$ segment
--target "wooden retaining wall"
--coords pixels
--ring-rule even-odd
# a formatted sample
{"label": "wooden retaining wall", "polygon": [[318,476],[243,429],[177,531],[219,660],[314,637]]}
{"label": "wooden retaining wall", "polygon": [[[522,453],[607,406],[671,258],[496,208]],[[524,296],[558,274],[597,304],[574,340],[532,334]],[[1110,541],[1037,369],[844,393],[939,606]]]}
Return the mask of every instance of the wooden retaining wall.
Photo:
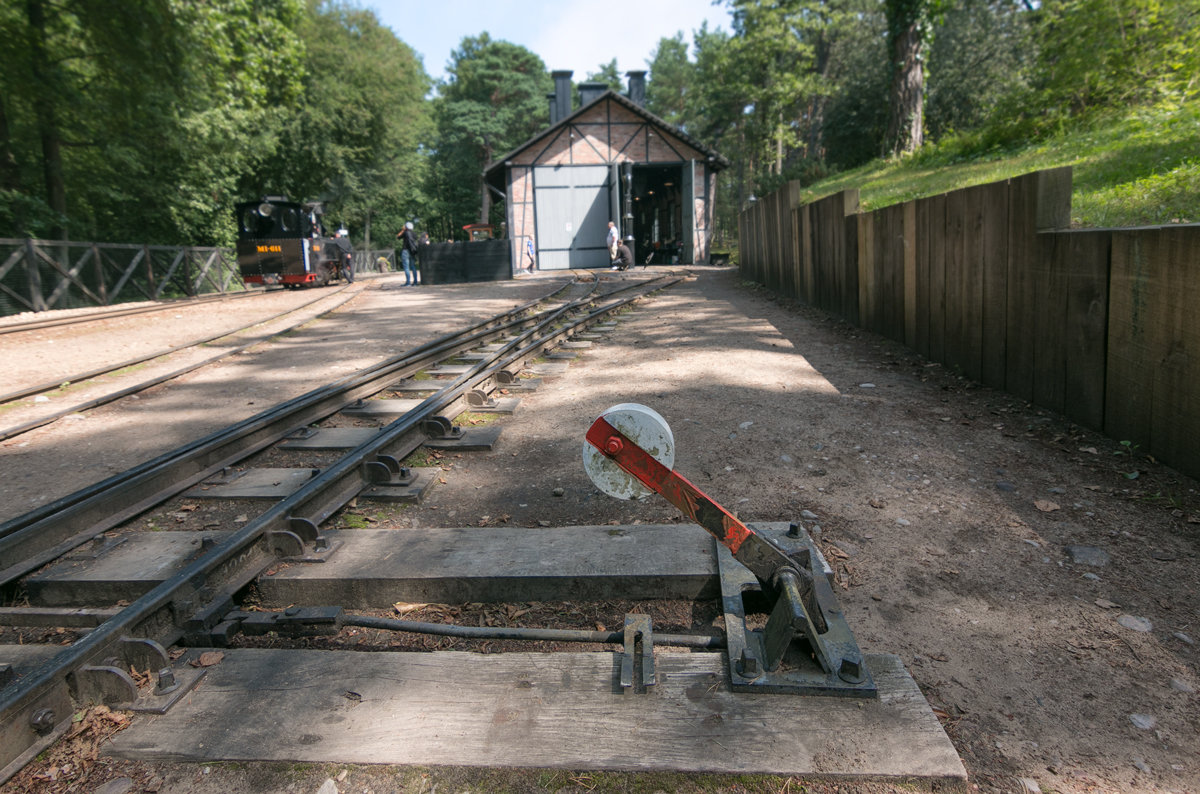
{"label": "wooden retaining wall", "polygon": [[807,204],[799,204],[799,186],[793,182],[740,214],[741,270],[746,277],[905,345],[979,382],[1057,412],[1082,425],[1130,442],[1193,477],[1200,477],[1200,224],[1122,229],[1069,230],[1071,169],[1059,168],[860,213],[857,190],[850,190]]}

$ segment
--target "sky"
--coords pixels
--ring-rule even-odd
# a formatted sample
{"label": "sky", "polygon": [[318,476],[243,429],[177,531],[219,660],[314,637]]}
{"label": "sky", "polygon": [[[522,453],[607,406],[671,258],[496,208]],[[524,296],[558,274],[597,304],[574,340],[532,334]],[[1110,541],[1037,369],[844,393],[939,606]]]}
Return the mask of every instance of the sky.
{"label": "sky", "polygon": [[690,48],[692,33],[707,19],[710,31],[719,27],[728,31],[731,27],[727,6],[706,0],[603,0],[599,2],[580,2],[576,0],[360,0],[362,6],[374,10],[379,19],[422,57],[426,72],[435,80],[445,78],[445,66],[463,38],[482,33],[523,46],[540,56],[549,70],[573,70],[576,83],[616,57],[620,75],[630,70],[647,69],[651,53],[660,39],[682,31]]}

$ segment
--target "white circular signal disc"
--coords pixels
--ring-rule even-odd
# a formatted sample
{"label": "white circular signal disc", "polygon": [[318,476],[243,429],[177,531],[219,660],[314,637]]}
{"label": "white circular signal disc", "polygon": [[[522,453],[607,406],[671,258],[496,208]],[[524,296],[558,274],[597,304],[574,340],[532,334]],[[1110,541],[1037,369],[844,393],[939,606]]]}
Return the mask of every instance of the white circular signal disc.
{"label": "white circular signal disc", "polygon": [[[652,457],[667,468],[674,468],[674,437],[664,418],[651,408],[640,404],[626,403],[613,406],[600,414],[607,422]],[[642,499],[654,493],[585,440],[583,446],[583,461],[585,470],[592,481],[600,490],[609,495],[622,500]]]}

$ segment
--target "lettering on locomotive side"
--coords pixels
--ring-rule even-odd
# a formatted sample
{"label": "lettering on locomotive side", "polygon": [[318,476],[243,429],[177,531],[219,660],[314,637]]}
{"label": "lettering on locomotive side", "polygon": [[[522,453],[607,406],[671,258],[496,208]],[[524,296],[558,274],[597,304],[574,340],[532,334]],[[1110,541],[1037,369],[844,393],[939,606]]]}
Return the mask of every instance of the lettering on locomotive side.
{"label": "lettering on locomotive side", "polygon": [[282,253],[282,245],[275,245],[257,245],[256,248],[258,253]]}

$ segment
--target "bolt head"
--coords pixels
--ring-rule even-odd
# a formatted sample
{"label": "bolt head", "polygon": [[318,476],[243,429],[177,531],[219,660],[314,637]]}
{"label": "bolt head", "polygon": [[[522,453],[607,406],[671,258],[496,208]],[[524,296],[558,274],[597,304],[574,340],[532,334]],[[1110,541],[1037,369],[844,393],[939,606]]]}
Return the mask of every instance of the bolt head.
{"label": "bolt head", "polygon": [[623,448],[623,444],[620,438],[613,436],[608,439],[605,444],[605,450],[609,455],[614,455],[620,452]]}

